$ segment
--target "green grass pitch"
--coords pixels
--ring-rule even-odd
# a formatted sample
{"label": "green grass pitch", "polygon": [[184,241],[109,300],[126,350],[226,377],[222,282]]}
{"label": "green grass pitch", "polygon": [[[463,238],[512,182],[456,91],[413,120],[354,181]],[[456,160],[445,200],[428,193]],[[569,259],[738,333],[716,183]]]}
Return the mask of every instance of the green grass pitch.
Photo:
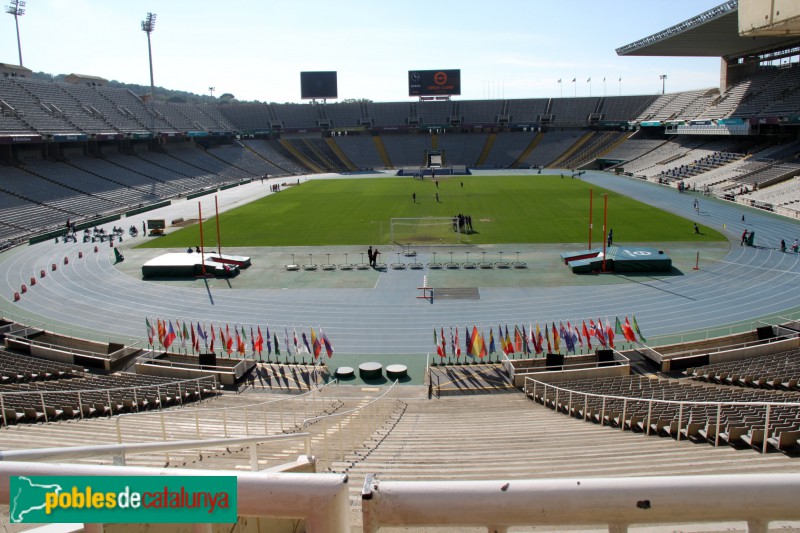
{"label": "green grass pitch", "polygon": [[[669,242],[726,240],[720,233],[708,227],[700,226],[701,235],[694,235],[691,221],[575,179],[544,175],[516,176],[459,176],[438,178],[438,189],[430,178],[422,181],[409,178],[380,178],[313,180],[284,190],[222,214],[220,220],[223,247],[263,246],[307,246],[388,244],[390,237],[390,217],[449,217],[461,213],[471,216],[475,233],[466,236],[472,244],[498,243],[586,243],[588,232],[589,189],[594,188],[593,221],[593,243],[601,243],[603,222],[603,193],[608,193],[608,226],[613,229],[616,242]],[[167,248],[183,248],[200,244],[199,226],[195,224],[146,243],[142,247]],[[203,225],[206,246],[216,246],[215,220],[211,217]],[[213,203],[210,196],[199,198],[207,211]],[[440,202],[436,202],[435,195],[438,191]]]}

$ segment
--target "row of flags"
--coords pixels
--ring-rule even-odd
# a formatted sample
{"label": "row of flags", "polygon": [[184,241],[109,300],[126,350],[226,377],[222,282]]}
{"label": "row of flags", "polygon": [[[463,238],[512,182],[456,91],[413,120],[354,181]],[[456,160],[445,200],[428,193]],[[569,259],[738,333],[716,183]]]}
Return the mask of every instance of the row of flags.
{"label": "row of flags", "polygon": [[[550,353],[561,353],[562,347],[568,352],[575,353],[577,349],[585,346],[591,350],[593,341],[597,347],[615,349],[615,337],[620,334],[627,342],[646,343],[634,315],[631,322],[626,315],[623,323],[617,316],[613,325],[608,319],[604,322],[600,319],[573,325],[568,320],[565,326],[561,321],[557,327],[554,321],[550,326],[545,322],[543,332],[538,322],[535,327],[530,323],[527,329],[523,326],[513,325],[513,331],[498,325],[496,337],[494,327],[489,327],[488,336],[473,325],[472,330],[465,326],[464,333],[466,355],[480,358],[501,352],[506,355],[519,353],[524,355]],[[437,354],[441,357],[453,356],[457,359],[462,355],[462,351],[458,327],[449,327],[449,337],[442,326],[437,333],[437,327],[433,328],[434,343]]]}
{"label": "row of flags", "polygon": [[[149,345],[154,347],[158,344],[161,348],[168,350],[177,346],[186,352],[190,350],[194,353],[222,351],[230,355],[235,352],[242,357],[249,351],[251,355],[258,354],[260,358],[264,352],[269,356],[274,352],[276,356],[281,356],[281,346],[277,331],[271,333],[269,326],[266,326],[266,334],[262,334],[260,326],[249,328],[249,338],[244,325],[234,325],[232,333],[229,324],[225,324],[224,331],[221,322],[215,327],[213,323],[206,325],[200,322],[175,320],[165,319],[156,318],[152,323],[149,317],[145,317],[145,323]],[[284,327],[283,348],[287,355],[297,355],[312,354],[316,360],[324,350],[329,359],[333,356],[334,350],[331,342],[320,326],[318,335],[312,326],[308,335],[300,328],[300,338],[293,327],[291,341],[288,328]]]}

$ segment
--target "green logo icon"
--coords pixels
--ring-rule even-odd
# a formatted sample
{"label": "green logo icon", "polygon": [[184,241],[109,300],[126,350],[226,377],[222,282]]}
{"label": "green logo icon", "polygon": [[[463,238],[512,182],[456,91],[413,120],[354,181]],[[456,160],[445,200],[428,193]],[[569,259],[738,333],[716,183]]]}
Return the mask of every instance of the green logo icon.
{"label": "green logo icon", "polygon": [[235,476],[15,476],[10,478],[10,499],[9,514],[11,523],[235,523],[237,519],[237,480]]}

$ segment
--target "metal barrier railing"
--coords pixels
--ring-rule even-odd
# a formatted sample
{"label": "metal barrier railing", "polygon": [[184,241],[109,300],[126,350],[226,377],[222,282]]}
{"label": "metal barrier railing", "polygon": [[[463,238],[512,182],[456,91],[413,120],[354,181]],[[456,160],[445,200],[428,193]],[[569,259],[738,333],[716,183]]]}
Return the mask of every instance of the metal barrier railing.
{"label": "metal barrier railing", "polygon": [[[379,396],[370,400],[365,404],[345,411],[308,418],[303,421],[300,427],[304,429],[319,423],[332,423],[321,430],[324,456],[317,454],[318,465],[324,460],[329,470],[333,462],[343,460],[347,451],[355,451],[358,443],[364,443],[373,433],[379,429],[391,413],[396,399],[395,397],[399,388],[397,379],[389,388]],[[338,449],[333,437],[329,436],[328,429],[334,426],[335,419],[335,432],[338,437]],[[349,445],[344,442],[349,435]],[[344,431],[345,427],[350,431]]]}
{"label": "metal barrier railing", "polygon": [[417,527],[486,528],[488,532],[503,533],[513,526],[536,526],[547,530],[557,526],[594,526],[606,524],[610,533],[624,533],[631,523],[639,526],[731,522],[746,522],[749,533],[767,533],[770,520],[800,520],[800,508],[797,504],[797,488],[800,484],[800,474],[756,474],[557,479],[533,480],[483,480],[401,481],[377,480],[371,475],[367,476],[362,493],[363,533],[375,533],[382,527]]}
{"label": "metal barrier railing", "polygon": [[[79,418],[84,418],[87,412],[84,407],[92,407],[95,402],[83,400],[88,396],[103,396],[109,407],[113,405],[112,394],[124,393],[130,391],[131,405],[138,409],[139,401],[149,397],[162,398],[164,392],[171,390],[177,390],[178,403],[183,406],[183,394],[192,388],[199,392],[201,397],[204,390],[213,390],[217,388],[216,378],[212,376],[183,380],[153,385],[143,385],[97,389],[53,390],[35,390],[4,392],[0,393],[0,411],[3,415],[2,424],[7,426],[8,422],[5,416],[7,404],[11,398],[31,396],[39,396],[39,407],[41,407],[44,421],[48,423],[51,404],[46,398],[53,397],[62,399],[66,396],[75,395],[77,403]],[[160,411],[162,408],[162,401],[155,402]],[[56,401],[58,405],[64,401]]]}
{"label": "metal barrier railing", "polygon": [[0,461],[59,461],[112,456],[115,465],[125,466],[127,455],[145,453],[152,453],[201,449],[239,445],[249,445],[251,471],[258,471],[258,464],[257,445],[264,442],[304,439],[306,456],[311,456],[311,442],[309,433],[294,433],[283,435],[196,440],[188,440],[161,442],[115,444],[62,447],[16,450],[0,451]]}
{"label": "metal barrier railing", "polygon": [[535,401],[537,397],[537,387],[543,390],[542,396],[544,406],[551,399],[557,411],[561,405],[569,414],[576,408],[583,408],[583,420],[589,420],[589,398],[596,398],[601,402],[597,417],[601,425],[605,425],[606,415],[612,413],[609,401],[622,402],[622,408],[619,414],[619,428],[624,431],[626,427],[627,415],[632,414],[632,405],[643,404],[647,405],[647,415],[642,417],[645,435],[650,435],[655,405],[671,405],[678,406],[676,434],[677,441],[681,440],[682,430],[689,426],[684,424],[684,413],[688,413],[693,406],[708,406],[717,408],[715,416],[711,419],[714,423],[714,446],[719,447],[720,431],[725,425],[722,421],[723,407],[764,407],[764,413],[763,431],[762,453],[767,453],[768,441],[772,412],[775,407],[791,407],[800,411],[800,402],[761,402],[666,400],[649,398],[638,398],[582,392],[559,387],[526,377],[523,388],[524,393]]}
{"label": "metal barrier railing", "polygon": [[[330,400],[334,394],[336,380],[302,394],[248,403],[244,405],[217,407],[193,406],[175,410],[148,411],[120,415],[115,419],[117,442],[122,444],[126,425],[134,432],[135,438],[141,438],[141,425],[153,424],[142,420],[155,419],[160,429],[160,440],[167,441],[172,437],[185,438],[187,430],[186,420],[193,422],[195,438],[199,439],[204,436],[230,437],[234,428],[239,435],[243,430],[246,436],[266,435],[301,429],[301,422],[309,416],[309,412],[321,412],[326,406],[326,391],[331,390]],[[274,418],[273,429],[270,431],[270,421]],[[288,404],[290,409],[283,409]]]}

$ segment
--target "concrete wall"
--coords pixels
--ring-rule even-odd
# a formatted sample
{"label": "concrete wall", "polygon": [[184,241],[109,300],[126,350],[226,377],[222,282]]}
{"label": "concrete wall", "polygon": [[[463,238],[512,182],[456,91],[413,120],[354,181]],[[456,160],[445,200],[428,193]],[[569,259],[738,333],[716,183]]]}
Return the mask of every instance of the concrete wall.
{"label": "concrete wall", "polygon": [[523,388],[526,376],[543,382],[554,384],[566,381],[585,379],[594,379],[610,377],[621,377],[630,375],[630,366],[627,364],[622,365],[596,368],[556,371],[541,371],[537,372],[523,373],[519,370],[514,374],[514,386]]}
{"label": "concrete wall", "polygon": [[210,376],[215,376],[223,385],[232,385],[236,382],[236,377],[233,372],[214,371],[204,370],[197,368],[177,367],[159,363],[149,359],[147,362],[136,362],[135,367],[136,373],[142,375],[148,375],[173,378],[176,379],[193,379]]}

